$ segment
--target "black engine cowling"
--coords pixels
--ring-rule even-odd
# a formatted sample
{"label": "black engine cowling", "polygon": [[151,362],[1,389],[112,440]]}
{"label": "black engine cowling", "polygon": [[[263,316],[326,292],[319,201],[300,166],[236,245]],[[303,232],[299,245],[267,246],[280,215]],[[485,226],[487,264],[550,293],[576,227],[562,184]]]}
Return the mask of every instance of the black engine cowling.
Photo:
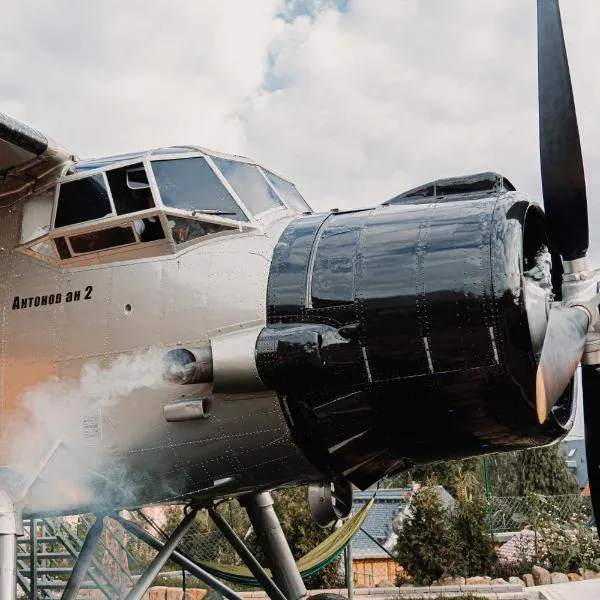
{"label": "black engine cowling", "polygon": [[262,380],[278,393],[296,441],[313,463],[326,473],[343,476],[363,488],[387,474],[421,462],[516,449],[552,441],[571,428],[573,417],[573,390],[571,385],[545,424],[538,424],[535,407],[535,352],[525,300],[524,273],[533,267],[547,244],[542,210],[495,174],[489,187],[463,185],[468,179],[447,180],[419,188],[374,209],[305,216],[294,220],[283,233],[274,252],[267,295],[268,324],[257,340],[257,363]]}

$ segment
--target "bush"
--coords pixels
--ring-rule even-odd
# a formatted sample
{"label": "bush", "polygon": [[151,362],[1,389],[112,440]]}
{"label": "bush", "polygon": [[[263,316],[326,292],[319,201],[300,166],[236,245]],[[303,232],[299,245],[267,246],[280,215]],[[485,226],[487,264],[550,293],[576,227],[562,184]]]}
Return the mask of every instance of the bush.
{"label": "bush", "polygon": [[558,508],[550,498],[535,495],[531,495],[531,501],[535,511],[534,527],[539,536],[539,546],[536,553],[539,557],[538,564],[555,571],[566,572],[574,571],[579,568],[592,568],[598,571],[600,563],[600,543],[597,536],[588,526],[588,516],[581,501],[574,503],[571,516],[567,519],[562,516]]}
{"label": "bush", "polygon": [[[485,500],[478,490],[476,479],[467,474],[456,481],[457,501],[452,511],[443,507],[438,488],[431,486],[432,481],[414,495],[411,506],[411,518],[405,522],[399,535],[395,550],[395,556],[398,562],[415,583],[427,585],[436,579],[448,576],[465,576],[481,575],[492,570],[498,561],[494,551],[492,539],[485,530],[486,510]],[[403,574],[399,578],[399,583],[406,581],[407,577]]]}

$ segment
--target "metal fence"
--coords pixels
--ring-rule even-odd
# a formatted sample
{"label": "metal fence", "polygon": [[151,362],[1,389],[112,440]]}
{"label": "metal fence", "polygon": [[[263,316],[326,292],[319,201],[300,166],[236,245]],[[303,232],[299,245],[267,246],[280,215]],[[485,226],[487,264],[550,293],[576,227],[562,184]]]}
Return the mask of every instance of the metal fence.
{"label": "metal fence", "polygon": [[491,496],[488,501],[488,519],[489,527],[492,532],[502,532],[519,531],[526,527],[534,525],[538,510],[543,510],[543,506],[551,506],[555,517],[566,520],[576,512],[583,510],[591,521],[592,517],[591,498],[577,495],[543,496],[533,497],[515,496],[503,497]]}

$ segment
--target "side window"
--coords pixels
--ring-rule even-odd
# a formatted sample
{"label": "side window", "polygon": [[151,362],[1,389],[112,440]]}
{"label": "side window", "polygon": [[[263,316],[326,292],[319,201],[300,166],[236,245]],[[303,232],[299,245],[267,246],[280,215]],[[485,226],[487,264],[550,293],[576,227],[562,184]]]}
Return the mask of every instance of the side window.
{"label": "side window", "polygon": [[204,157],[166,160],[157,160],[152,162],[152,167],[160,193],[163,204],[167,207],[187,210],[201,214],[209,214],[227,217],[233,219],[247,221],[247,218],[208,163]]}
{"label": "side window", "polygon": [[209,235],[215,233],[226,231],[231,231],[233,227],[213,223],[197,221],[193,219],[183,218],[169,215],[169,224],[174,240],[177,245],[184,243],[188,241]]}
{"label": "side window", "polygon": [[69,238],[70,243],[74,253],[78,254],[103,250],[135,243],[136,239],[130,224],[123,226],[115,227],[73,236]]}
{"label": "side window", "polygon": [[260,213],[278,206],[282,206],[282,203],[278,197],[273,191],[267,180],[261,174],[256,165],[218,158],[214,157],[213,160],[215,164],[233,188],[237,195],[245,204],[253,215]]}
{"label": "side window", "polygon": [[141,163],[134,165],[110,170],[106,173],[116,212],[119,215],[126,214],[151,208],[155,206],[145,170],[142,164]]}
{"label": "side window", "polygon": [[291,209],[300,212],[312,212],[312,210],[293,184],[285,180],[271,172],[263,169],[264,173],[283,200]]}
{"label": "side window", "polygon": [[103,175],[99,174],[61,184],[60,186],[54,227],[61,227],[98,219],[112,214],[112,210],[107,189]]}

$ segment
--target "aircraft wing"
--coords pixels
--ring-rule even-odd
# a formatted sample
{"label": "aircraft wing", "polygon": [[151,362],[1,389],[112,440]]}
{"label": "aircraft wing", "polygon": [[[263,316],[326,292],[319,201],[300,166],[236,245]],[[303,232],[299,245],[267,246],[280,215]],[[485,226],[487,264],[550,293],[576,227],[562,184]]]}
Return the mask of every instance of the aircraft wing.
{"label": "aircraft wing", "polygon": [[38,131],[25,124],[20,122],[5,114],[0,111],[0,201],[7,197],[18,197],[42,190],[53,185],[60,173],[64,164],[74,159],[73,155]]}

